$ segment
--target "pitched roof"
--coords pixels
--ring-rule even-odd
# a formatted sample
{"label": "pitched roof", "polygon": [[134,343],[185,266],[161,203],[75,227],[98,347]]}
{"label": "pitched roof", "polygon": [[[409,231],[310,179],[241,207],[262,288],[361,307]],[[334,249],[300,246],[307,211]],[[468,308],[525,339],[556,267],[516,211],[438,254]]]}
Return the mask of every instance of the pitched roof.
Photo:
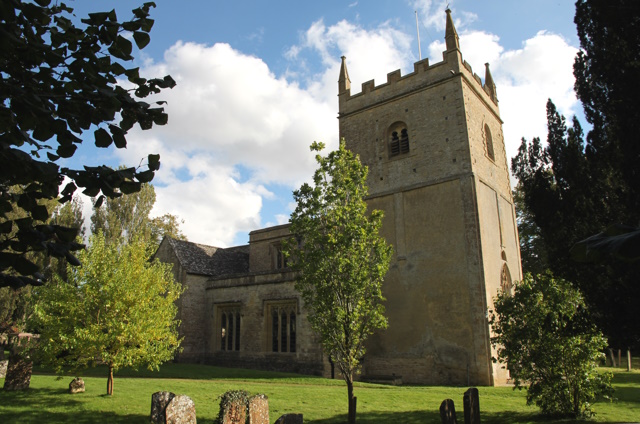
{"label": "pitched roof", "polygon": [[166,239],[173,249],[182,267],[189,273],[204,275],[217,276],[232,274],[245,273],[249,272],[249,245],[226,248],[221,248],[179,240],[168,237]]}

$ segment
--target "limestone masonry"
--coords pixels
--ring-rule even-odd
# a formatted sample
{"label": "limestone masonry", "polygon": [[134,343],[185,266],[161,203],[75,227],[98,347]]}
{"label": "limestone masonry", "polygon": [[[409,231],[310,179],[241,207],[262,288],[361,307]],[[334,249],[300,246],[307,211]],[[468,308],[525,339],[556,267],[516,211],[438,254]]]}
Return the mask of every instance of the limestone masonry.
{"label": "limestone masonry", "polygon": [[[361,92],[352,96],[346,60],[343,56],[338,85],[340,136],[369,169],[369,207],[385,211],[382,234],[394,247],[394,256],[383,286],[389,327],[371,337],[363,364],[363,378],[427,384],[462,385],[490,385],[502,383],[509,377],[501,364],[493,364],[488,317],[499,288],[510,290],[512,281],[522,279],[518,236],[496,89],[487,63],[483,82],[463,60],[451,14],[447,10],[444,61],[430,65],[427,59],[414,63],[414,72],[404,76],[398,70],[388,74],[386,84],[363,83]],[[223,249],[166,238],[155,256],[174,265],[174,277],[187,288],[178,305],[184,349],[178,360],[229,366],[308,373],[329,376],[331,367],[307,321],[305,308],[294,286],[294,277],[282,255],[280,244],[289,234],[287,224],[250,232],[250,245]]]}

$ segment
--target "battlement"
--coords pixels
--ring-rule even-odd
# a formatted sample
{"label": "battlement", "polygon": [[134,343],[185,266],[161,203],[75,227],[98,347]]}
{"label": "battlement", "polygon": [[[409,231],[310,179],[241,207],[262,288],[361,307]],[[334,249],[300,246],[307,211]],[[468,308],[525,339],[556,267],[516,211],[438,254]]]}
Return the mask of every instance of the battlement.
{"label": "battlement", "polygon": [[497,112],[498,103],[496,89],[488,65],[486,63],[484,84],[479,75],[473,72],[471,65],[463,60],[458,41],[458,37],[448,9],[447,12],[447,28],[445,37],[447,50],[443,54],[443,61],[431,65],[427,58],[414,63],[414,71],[402,77],[400,69],[387,73],[387,82],[376,86],[374,79],[364,82],[360,93],[351,95],[351,83],[347,72],[346,57],[342,57],[339,81],[339,110],[341,115],[349,114],[382,102],[413,93],[443,82],[462,77],[467,80],[469,85],[482,97],[485,102]]}
{"label": "battlement", "polygon": [[430,65],[428,58],[414,63],[414,71],[403,76],[400,69],[394,71],[387,74],[387,82],[376,86],[375,80],[370,80],[361,84],[361,92],[351,95],[350,86],[339,93],[340,103],[340,115],[348,114],[375,104],[406,95],[455,78],[464,77],[471,84],[475,85],[478,92],[485,97],[487,102],[492,102],[496,107],[498,102],[494,85],[487,67],[484,84],[479,74],[473,72],[471,65],[462,59],[459,51],[443,52],[444,61]]}

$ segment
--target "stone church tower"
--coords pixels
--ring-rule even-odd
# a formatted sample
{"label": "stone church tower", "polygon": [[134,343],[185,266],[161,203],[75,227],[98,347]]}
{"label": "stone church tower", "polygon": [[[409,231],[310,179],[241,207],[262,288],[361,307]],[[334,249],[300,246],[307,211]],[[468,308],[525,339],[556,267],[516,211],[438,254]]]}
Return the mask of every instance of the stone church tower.
{"label": "stone church tower", "polygon": [[510,290],[512,281],[521,279],[520,255],[516,221],[496,90],[487,63],[483,82],[463,59],[451,13],[446,11],[446,49],[441,62],[430,65],[427,59],[414,63],[414,72],[404,76],[397,70],[388,74],[386,83],[376,86],[373,80],[363,83],[361,93],[351,95],[346,60],[343,56],[339,79],[339,135],[369,169],[369,207],[385,211],[382,234],[394,246],[394,257],[383,287],[389,327],[371,338],[364,364],[364,376],[401,376],[404,383],[495,385],[505,381],[508,373],[498,364],[493,364],[488,318],[493,308],[493,298],[501,287]]}

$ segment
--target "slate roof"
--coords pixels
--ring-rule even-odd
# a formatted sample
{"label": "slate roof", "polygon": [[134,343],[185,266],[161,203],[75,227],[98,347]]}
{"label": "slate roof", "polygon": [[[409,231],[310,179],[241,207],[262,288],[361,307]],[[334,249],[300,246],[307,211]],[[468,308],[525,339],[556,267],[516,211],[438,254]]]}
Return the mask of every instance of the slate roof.
{"label": "slate roof", "polygon": [[214,276],[219,276],[231,274],[249,273],[249,245],[238,246],[227,248],[221,248],[179,240],[167,237],[167,240],[173,249],[181,265],[187,272],[195,274]]}

